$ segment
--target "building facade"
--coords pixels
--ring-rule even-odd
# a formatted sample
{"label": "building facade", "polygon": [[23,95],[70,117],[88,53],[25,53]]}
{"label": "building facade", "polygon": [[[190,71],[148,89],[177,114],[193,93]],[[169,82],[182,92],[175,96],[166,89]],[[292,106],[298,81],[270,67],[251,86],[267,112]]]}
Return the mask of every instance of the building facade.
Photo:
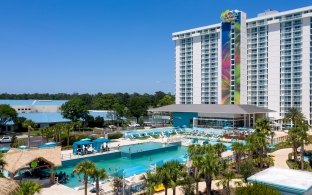
{"label": "building facade", "polygon": [[249,20],[244,12],[236,10],[226,11],[221,14],[221,23],[173,33],[173,39],[175,43],[176,75],[176,104],[248,104],[268,108],[275,111],[268,116],[277,121],[283,118],[288,109],[294,107],[300,109],[311,125],[312,119],[312,38],[312,6],[281,12],[269,10]]}

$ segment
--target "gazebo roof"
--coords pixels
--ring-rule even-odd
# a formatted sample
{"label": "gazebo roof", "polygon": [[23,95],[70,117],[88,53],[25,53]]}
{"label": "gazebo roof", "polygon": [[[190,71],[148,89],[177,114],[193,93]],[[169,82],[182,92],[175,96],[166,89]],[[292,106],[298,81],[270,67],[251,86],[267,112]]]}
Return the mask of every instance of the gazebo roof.
{"label": "gazebo roof", "polygon": [[3,158],[7,163],[7,164],[4,168],[4,169],[13,174],[14,174],[18,171],[24,168],[30,163],[34,161],[34,160],[41,159],[50,164],[54,166],[61,166],[61,147],[57,147],[53,148],[34,148],[27,150],[23,150],[15,149],[13,148],[6,153]]}
{"label": "gazebo roof", "polygon": [[11,179],[4,178],[0,178],[0,194],[3,195],[7,195],[11,194],[16,191],[19,186],[17,182]]}

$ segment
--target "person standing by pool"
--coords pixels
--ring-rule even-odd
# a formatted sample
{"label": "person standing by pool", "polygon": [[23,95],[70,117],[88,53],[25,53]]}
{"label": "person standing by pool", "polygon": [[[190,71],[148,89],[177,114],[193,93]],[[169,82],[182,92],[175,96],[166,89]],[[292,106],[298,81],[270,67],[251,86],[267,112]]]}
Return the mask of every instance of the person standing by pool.
{"label": "person standing by pool", "polygon": [[129,147],[129,153],[131,153],[131,147]]}

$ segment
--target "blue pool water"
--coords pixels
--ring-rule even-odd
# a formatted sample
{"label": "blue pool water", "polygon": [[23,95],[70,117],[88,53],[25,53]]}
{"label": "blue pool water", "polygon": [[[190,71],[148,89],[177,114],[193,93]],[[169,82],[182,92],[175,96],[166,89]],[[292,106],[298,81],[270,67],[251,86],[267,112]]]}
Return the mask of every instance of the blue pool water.
{"label": "blue pool water", "polygon": [[[119,156],[103,158],[99,156],[88,158],[95,163],[98,168],[104,168],[109,175],[113,175],[117,173],[121,170],[130,168],[138,166],[142,167],[143,165],[146,169],[150,169],[150,165],[152,165],[161,160],[171,159],[175,158],[179,158],[187,153],[187,148],[182,146],[178,146],[175,150],[165,151],[160,152],[162,153],[153,153],[146,155],[134,158],[119,157]],[[76,159],[71,161],[63,162],[63,167],[56,169],[57,173],[61,171],[66,173],[70,176],[74,168],[78,162]],[[82,186],[81,181],[78,181],[78,177],[76,175],[73,177],[69,176],[69,182],[64,185],[69,187],[73,187]],[[156,143],[144,143],[141,147],[145,146],[150,149],[162,147],[162,144]],[[130,147],[138,147],[140,146],[133,145]],[[127,146],[121,149],[127,150]]]}
{"label": "blue pool water", "polygon": [[120,147],[120,151],[127,153],[130,152],[136,152],[152,150],[156,149],[170,146],[172,144],[165,144],[153,142],[146,142],[148,143],[143,143],[130,145],[122,146]]}

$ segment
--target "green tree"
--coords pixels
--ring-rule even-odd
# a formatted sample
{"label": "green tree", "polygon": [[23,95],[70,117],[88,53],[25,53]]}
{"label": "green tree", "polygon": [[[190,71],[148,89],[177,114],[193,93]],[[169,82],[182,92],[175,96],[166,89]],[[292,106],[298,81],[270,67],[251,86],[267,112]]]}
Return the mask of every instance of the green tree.
{"label": "green tree", "polygon": [[145,115],[147,111],[148,105],[146,98],[147,97],[143,97],[138,94],[134,93],[136,94],[131,95],[129,101],[129,105],[128,107],[130,111],[132,116],[136,117],[137,119],[138,120],[140,116]]}
{"label": "green tree", "polygon": [[271,130],[269,124],[269,120],[266,118],[261,118],[257,120],[255,125],[256,127],[255,131],[259,133],[261,133],[267,136],[271,135]]}
{"label": "green tree", "polygon": [[253,175],[256,171],[255,165],[254,161],[249,159],[245,159],[243,163],[242,162],[239,170],[239,174],[241,174],[244,179],[245,182],[247,182],[247,178]]}
{"label": "green tree", "polygon": [[242,158],[244,154],[246,149],[244,145],[243,144],[239,142],[236,142],[232,144],[232,149],[234,153],[235,159],[236,168],[239,172],[240,167],[241,159]]}
{"label": "green tree", "polygon": [[71,120],[72,122],[76,122],[82,119],[85,119],[88,114],[87,106],[86,105],[81,99],[77,98],[70,100],[63,104],[60,109],[61,109],[61,114],[62,114],[64,118]]}
{"label": "green tree", "polygon": [[34,128],[36,125],[32,120],[28,119],[26,120],[22,123],[23,128],[27,128],[28,132],[28,147],[30,147],[30,133]]}
{"label": "green tree", "polygon": [[99,181],[107,178],[108,176],[105,170],[106,169],[101,168],[99,169],[93,168],[95,169],[91,170],[91,177],[95,180],[96,186],[96,195],[99,195],[100,189],[99,185]]}
{"label": "green tree", "polygon": [[167,105],[174,104],[175,102],[175,100],[173,96],[169,95],[165,95],[162,99],[160,99],[157,105],[157,107],[165,106]]}
{"label": "green tree", "polygon": [[0,130],[2,130],[2,127],[6,125],[9,121],[15,121],[15,120],[17,117],[17,113],[11,106],[4,104],[0,104]]}
{"label": "green tree", "polygon": [[76,124],[75,123],[77,122],[73,122],[71,123],[64,123],[59,125],[61,125],[61,129],[66,133],[67,145],[68,146],[69,146],[70,136],[70,132],[72,131]]}
{"label": "green tree", "polygon": [[204,178],[206,185],[206,194],[211,194],[211,190],[212,180],[216,173],[218,173],[220,168],[219,164],[220,162],[216,155],[213,153],[208,153],[202,158],[199,170],[204,176]]}
{"label": "green tree", "polygon": [[305,120],[301,120],[298,124],[296,128],[300,129],[298,131],[298,136],[301,144],[300,155],[301,166],[301,170],[304,170],[304,145],[308,143],[309,142],[308,135],[309,126],[307,122]]}
{"label": "green tree", "polygon": [[4,168],[7,164],[7,163],[3,158],[3,153],[0,152],[0,177],[3,177],[3,172]]}
{"label": "green tree", "polygon": [[206,145],[201,145],[203,146],[197,145],[192,145],[188,147],[188,154],[192,163],[192,167],[194,171],[193,175],[192,175],[195,182],[195,187],[196,195],[200,194],[199,193],[199,186],[198,184],[201,180],[203,172],[201,170],[203,163],[203,157],[206,155],[210,155],[215,156],[215,149],[212,145],[208,144]]}
{"label": "green tree", "polygon": [[218,143],[214,145],[215,150],[217,153],[218,157],[221,157],[221,154],[226,151],[226,146],[222,143]]}
{"label": "green tree", "polygon": [[49,127],[43,127],[45,128],[40,128],[40,132],[43,139],[44,138],[46,141],[47,143],[51,137],[52,138],[54,134],[54,132],[53,128]]}
{"label": "green tree", "polygon": [[185,175],[184,179],[183,180],[182,186],[182,190],[184,194],[185,195],[192,195],[196,194],[194,192],[195,189],[194,184],[195,181],[194,178],[188,175]]}
{"label": "green tree", "polygon": [[177,194],[176,193],[176,187],[178,183],[179,177],[180,179],[185,171],[185,165],[181,164],[177,161],[171,161],[163,164],[163,166],[165,170],[169,171],[170,176],[170,186],[173,190],[173,195]]}
{"label": "green tree", "polygon": [[140,116],[138,122],[140,125],[141,126],[145,125],[144,124],[144,117],[142,116]]}
{"label": "green tree", "polygon": [[92,175],[93,172],[95,168],[95,164],[92,162],[88,160],[83,160],[85,161],[82,161],[74,167],[73,173],[76,173],[80,178],[80,174],[83,174],[84,187],[85,193],[83,194],[87,195],[87,188],[88,180],[88,176]]}
{"label": "green tree", "polygon": [[165,195],[167,195],[168,188],[171,187],[173,190],[173,195],[177,194],[176,193],[176,188],[179,177],[181,177],[183,170],[185,170],[183,165],[176,161],[170,161],[165,163],[160,167],[156,167],[156,177],[159,178],[160,183],[161,183],[164,185],[165,189]]}
{"label": "green tree", "polygon": [[301,121],[304,117],[302,113],[296,108],[290,108],[286,114],[285,115],[283,119],[283,121],[287,123],[287,122],[291,122],[294,128],[295,127],[297,126],[297,122]]}
{"label": "green tree", "polygon": [[123,189],[123,182],[122,178],[116,177],[114,177],[113,180],[113,188],[114,194],[121,194]]}
{"label": "green tree", "polygon": [[254,184],[250,185],[245,185],[247,186],[237,188],[235,192],[236,195],[281,195],[281,193],[276,189],[270,186],[268,186],[261,184]]}
{"label": "green tree", "polygon": [[219,182],[217,182],[217,186],[223,185],[221,186],[223,186],[223,190],[225,195],[229,195],[231,194],[231,190],[230,185],[231,180],[235,178],[235,173],[233,171],[226,169],[228,170],[223,171],[222,176],[223,176]]}
{"label": "green tree", "polygon": [[288,140],[288,142],[292,144],[294,160],[296,163],[298,160],[297,158],[298,154],[297,149],[301,144],[299,133],[300,133],[300,128],[298,128],[298,123],[301,123],[304,119],[304,115],[296,108],[290,108],[286,114],[285,115],[283,121],[287,123],[291,122],[292,123],[292,127],[289,131]]}
{"label": "green tree", "polygon": [[156,186],[159,184],[160,184],[160,180],[155,173],[150,172],[152,171],[148,171],[144,174],[143,174],[141,178],[144,182],[146,186],[147,193],[148,195],[152,195],[154,192],[155,191],[154,188]]}
{"label": "green tree", "polygon": [[16,195],[33,195],[37,193],[40,193],[42,186],[39,184],[33,181],[24,181],[26,182],[22,182],[17,190]]}

